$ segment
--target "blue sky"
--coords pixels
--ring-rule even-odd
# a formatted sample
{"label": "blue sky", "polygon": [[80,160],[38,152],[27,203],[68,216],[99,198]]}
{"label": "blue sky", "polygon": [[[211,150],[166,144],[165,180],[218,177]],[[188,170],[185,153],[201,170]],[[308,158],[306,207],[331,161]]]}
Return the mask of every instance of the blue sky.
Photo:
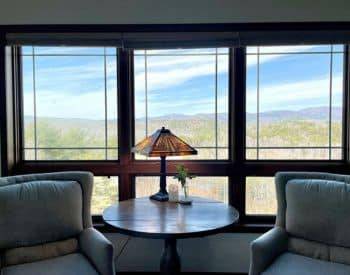
{"label": "blue sky", "polygon": [[[37,116],[76,118],[103,119],[105,114],[104,103],[105,76],[104,65],[103,48],[44,48],[35,48],[35,82],[37,98]],[[200,113],[215,113],[215,77],[216,63],[215,55],[198,55],[205,53],[213,53],[215,49],[203,49],[201,50],[184,50],[148,51],[147,62],[148,110],[151,117],[177,113],[190,115]],[[330,55],[324,52],[329,51],[330,47],[305,46],[289,47],[269,47],[259,48],[265,54],[260,56],[260,106],[260,111],[282,110],[296,110],[309,107],[328,106],[330,86]],[[135,107],[136,117],[143,117],[145,113],[145,58],[142,51],[137,51],[135,59]],[[117,116],[116,103],[116,64],[115,49],[109,48],[105,53],[110,54],[106,58],[107,93],[108,105],[107,111],[109,120]],[[228,57],[225,49],[220,49],[217,63],[218,103],[218,112],[227,112],[228,68]],[[247,110],[254,113],[257,109],[257,55],[252,54],[247,56]],[[31,56],[23,56],[25,115],[33,115],[33,64]],[[340,107],[342,84],[342,53],[337,53],[333,55],[332,80],[332,104]],[[309,52],[309,54],[286,54],[289,52]],[[24,54],[31,54],[31,48],[24,48]],[[100,55],[98,56],[72,56],[75,54]],[[247,49],[251,53],[257,52],[255,47]],[[175,52],[181,56],[172,56]],[[337,46],[335,50],[342,49]]]}

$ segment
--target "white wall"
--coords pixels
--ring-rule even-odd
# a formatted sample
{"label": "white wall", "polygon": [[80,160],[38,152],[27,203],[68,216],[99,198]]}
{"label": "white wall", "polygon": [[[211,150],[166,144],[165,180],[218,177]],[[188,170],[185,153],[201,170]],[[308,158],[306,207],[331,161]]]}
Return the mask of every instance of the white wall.
{"label": "white wall", "polygon": [[0,0],[0,24],[117,24],[158,23],[211,23],[234,22],[243,22],[322,21],[345,21],[350,20],[350,1],[346,0],[233,0],[48,0]]}
{"label": "white wall", "polygon": [[[183,271],[204,272],[247,272],[249,265],[249,243],[259,236],[256,234],[219,234],[213,236],[202,238],[185,239],[178,242],[178,250],[181,258]],[[145,271],[152,272],[159,271],[159,263],[163,247],[163,241],[138,238],[131,238],[116,263],[117,271]],[[118,234],[105,234],[115,245],[117,255],[120,251],[127,238],[126,236]]]}

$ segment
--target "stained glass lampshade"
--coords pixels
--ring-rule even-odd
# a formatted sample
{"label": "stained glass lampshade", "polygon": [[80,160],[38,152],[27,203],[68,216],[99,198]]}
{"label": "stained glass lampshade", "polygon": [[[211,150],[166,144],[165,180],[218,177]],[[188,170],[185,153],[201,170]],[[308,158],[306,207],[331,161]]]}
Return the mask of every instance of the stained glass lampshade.
{"label": "stained glass lampshade", "polygon": [[166,156],[175,156],[196,155],[198,150],[196,150],[184,141],[175,135],[168,129],[162,127],[150,136],[146,138],[137,144],[132,150],[134,153],[138,153],[146,156],[153,157],[161,157],[161,169],[160,184],[160,188],[159,192],[151,196],[151,199],[162,201],[168,201],[168,193],[166,189],[166,164],[165,160]]}

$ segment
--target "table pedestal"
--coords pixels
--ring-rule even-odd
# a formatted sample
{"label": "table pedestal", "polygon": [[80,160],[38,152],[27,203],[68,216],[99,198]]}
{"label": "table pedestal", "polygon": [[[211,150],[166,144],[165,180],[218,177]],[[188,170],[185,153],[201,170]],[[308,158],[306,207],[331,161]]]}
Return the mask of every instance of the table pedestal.
{"label": "table pedestal", "polygon": [[160,263],[160,270],[163,274],[167,274],[171,275],[179,273],[181,268],[180,258],[177,251],[176,239],[165,239],[164,248]]}

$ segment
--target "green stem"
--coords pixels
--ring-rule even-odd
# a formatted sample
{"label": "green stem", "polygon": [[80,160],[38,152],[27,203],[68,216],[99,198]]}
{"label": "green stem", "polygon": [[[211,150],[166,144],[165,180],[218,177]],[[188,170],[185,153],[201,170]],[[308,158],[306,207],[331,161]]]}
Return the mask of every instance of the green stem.
{"label": "green stem", "polygon": [[183,185],[185,198],[189,197],[188,196],[187,191],[188,193],[186,183]]}

